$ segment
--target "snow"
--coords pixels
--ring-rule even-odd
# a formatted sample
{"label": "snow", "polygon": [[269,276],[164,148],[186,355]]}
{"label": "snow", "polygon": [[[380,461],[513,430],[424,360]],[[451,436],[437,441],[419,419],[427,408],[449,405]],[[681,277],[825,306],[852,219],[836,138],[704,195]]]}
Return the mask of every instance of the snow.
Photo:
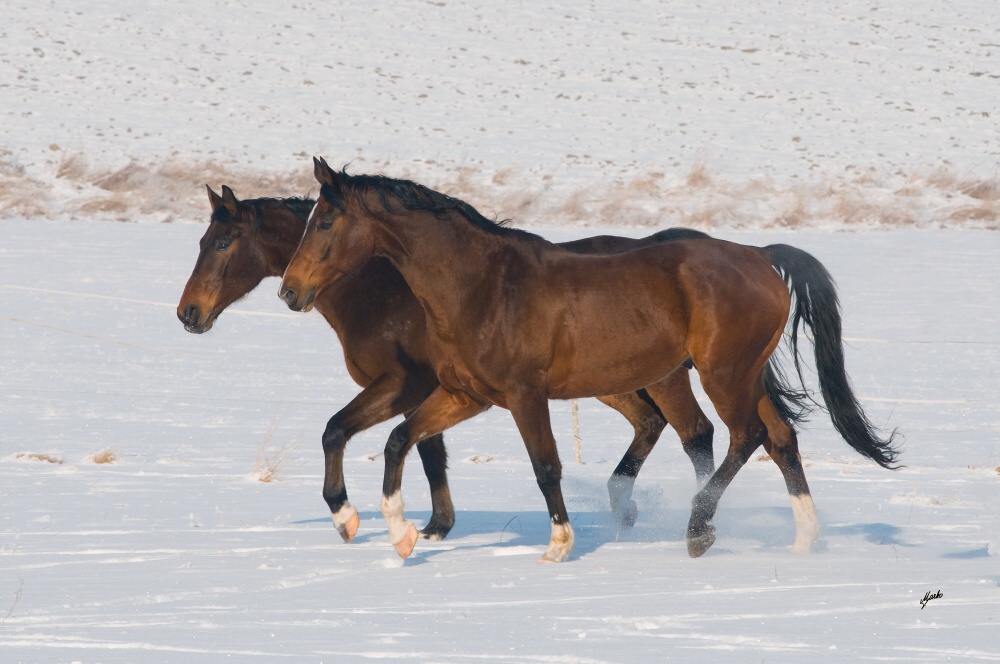
{"label": "snow", "polygon": [[4,127],[0,158],[0,210],[12,216],[184,219],[202,211],[202,184],[227,182],[243,197],[265,188],[290,195],[314,189],[308,157],[322,154],[333,164],[352,162],[355,171],[387,170],[460,195],[503,217],[568,222],[727,226],[861,224],[998,227],[1000,186],[997,180],[1000,25],[994,4],[981,1],[882,3],[865,0],[795,6],[776,0],[713,3],[601,2],[490,3],[473,0],[343,3],[304,0],[278,7],[262,0],[156,3],[113,0],[86,3],[10,0],[0,32],[0,118]]}
{"label": "snow", "polygon": [[[342,543],[320,496],[322,458],[319,437],[327,418],[358,390],[346,373],[335,337],[318,315],[292,314],[275,296],[275,278],[224,314],[210,334],[186,334],[172,311],[197,253],[198,225],[0,221],[4,240],[0,265],[0,366],[4,377],[0,416],[0,641],[5,661],[215,662],[228,655],[243,661],[288,658],[298,661],[385,659],[420,661],[594,662],[746,659],[794,662],[804,658],[996,661],[999,657],[1000,576],[997,572],[1000,429],[997,236],[993,232],[899,230],[887,233],[747,232],[727,235],[744,243],[792,242],[818,256],[840,281],[851,378],[874,420],[905,433],[904,470],[886,471],[854,454],[820,416],[799,437],[822,528],[812,556],[791,555],[795,524],[781,476],[772,463],[752,460],[725,494],[716,521],[719,540],[702,559],[688,559],[683,539],[695,474],[670,430],[637,481],[638,523],[621,535],[610,524],[605,482],[632,434],[624,420],[592,399],[580,402],[583,464],[574,464],[569,404],[553,402],[553,420],[565,463],[564,491],[578,542],[569,563],[537,565],[550,531],[543,501],[510,415],[497,408],[447,433],[457,525],[444,542],[420,541],[411,560],[397,559],[378,508],[386,424],[352,440],[344,468],[362,523],[354,544]],[[429,517],[429,495],[418,464],[409,463],[403,489],[408,515],[420,525]],[[273,482],[261,483],[250,477],[261,449],[286,457]],[[118,456],[111,464],[96,464],[87,458],[107,448]],[[580,236],[585,229],[549,228],[554,240]],[[944,594],[920,609],[925,592]],[[726,439],[717,421],[717,451]],[[48,455],[58,464],[19,455]]]}
{"label": "snow", "polygon": [[[478,3],[472,0],[354,4],[301,1],[281,7],[258,0],[158,3],[11,1],[0,29],[0,550],[0,660],[5,662],[270,661],[550,662],[1000,660],[1000,516],[999,235],[1000,187],[997,174],[1000,29],[992,3],[670,3]],[[293,314],[274,296],[278,280],[267,280],[204,336],[186,334],[173,312],[196,255],[202,223],[119,223],[207,220],[204,184],[231,184],[241,198],[315,192],[309,157],[315,154],[362,171],[414,178],[559,241],[599,233],[646,235],[650,226],[694,225],[748,245],[788,242],[815,254],[837,278],[843,305],[849,375],[873,421],[906,435],[901,471],[884,470],[850,451],[821,414],[799,436],[822,531],[811,556],[793,555],[794,519],[782,478],[772,462],[752,459],[726,492],[715,520],[719,540],[703,558],[688,559],[684,538],[695,474],[671,430],[643,468],[633,493],[639,512],[635,529],[619,534],[611,523],[605,483],[632,435],[623,418],[591,399],[579,402],[583,463],[574,463],[570,404],[551,404],[577,546],[566,564],[537,565],[551,528],[524,449],[508,412],[496,408],[446,433],[458,523],[446,541],[419,541],[410,560],[396,557],[379,510],[386,423],[352,439],[345,462],[348,492],[362,519],[355,542],[343,544],[321,499],[321,433],[328,417],[356,394],[335,336],[318,315]],[[426,482],[412,459],[402,484],[407,516],[421,525],[430,515]],[[726,429],[716,420],[716,456],[726,444]]]}

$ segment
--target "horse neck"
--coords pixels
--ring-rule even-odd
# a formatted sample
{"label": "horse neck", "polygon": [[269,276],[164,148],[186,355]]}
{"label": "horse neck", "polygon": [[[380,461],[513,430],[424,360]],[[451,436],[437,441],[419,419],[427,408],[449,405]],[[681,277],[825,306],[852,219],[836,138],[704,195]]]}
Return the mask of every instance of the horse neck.
{"label": "horse neck", "polygon": [[440,325],[459,320],[462,310],[462,300],[455,293],[482,293],[482,283],[497,281],[498,267],[490,260],[503,238],[483,231],[454,212],[438,218],[427,212],[410,212],[405,214],[386,214],[375,216],[374,233],[376,253],[389,259],[399,271],[430,317]]}
{"label": "horse neck", "polygon": [[301,219],[291,211],[283,208],[264,209],[260,210],[260,224],[256,239],[264,260],[269,276],[282,276],[297,248],[305,227],[305,219]]}

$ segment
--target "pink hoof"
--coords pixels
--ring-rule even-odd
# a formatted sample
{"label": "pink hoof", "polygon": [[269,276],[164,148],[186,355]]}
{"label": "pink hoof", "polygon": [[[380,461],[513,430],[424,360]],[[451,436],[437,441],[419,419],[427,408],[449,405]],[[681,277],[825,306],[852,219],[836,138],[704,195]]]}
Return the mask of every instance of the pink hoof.
{"label": "pink hoof", "polygon": [[420,535],[411,522],[402,538],[393,544],[399,556],[404,559],[409,557],[413,550],[417,540]]}
{"label": "pink hoof", "polygon": [[338,527],[338,531],[345,542],[350,543],[354,538],[359,527],[360,520],[358,514],[355,512],[345,523]]}

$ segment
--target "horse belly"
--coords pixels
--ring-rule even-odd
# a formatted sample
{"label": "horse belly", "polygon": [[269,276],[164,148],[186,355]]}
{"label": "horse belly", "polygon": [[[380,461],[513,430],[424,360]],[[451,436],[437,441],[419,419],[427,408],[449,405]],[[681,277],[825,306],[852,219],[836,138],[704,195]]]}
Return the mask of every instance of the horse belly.
{"label": "horse belly", "polygon": [[556,353],[550,375],[550,387],[553,398],[572,398],[588,396],[599,396],[631,392],[656,382],[671,372],[689,356],[685,348],[686,330],[678,321],[661,312],[650,314],[647,308],[607,316],[580,329],[566,339],[565,352]]}

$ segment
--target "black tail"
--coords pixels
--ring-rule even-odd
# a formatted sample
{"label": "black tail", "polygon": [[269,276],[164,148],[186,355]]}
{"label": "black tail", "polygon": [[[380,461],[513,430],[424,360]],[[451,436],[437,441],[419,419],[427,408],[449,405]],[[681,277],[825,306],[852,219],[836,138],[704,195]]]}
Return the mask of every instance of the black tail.
{"label": "black tail", "polygon": [[826,269],[815,257],[797,248],[782,244],[776,244],[762,248],[764,253],[788,285],[793,296],[794,306],[791,322],[790,344],[799,379],[803,379],[798,346],[798,329],[801,322],[812,328],[816,366],[821,392],[834,427],[855,450],[886,468],[898,468],[898,433],[894,430],[887,439],[880,438],[875,426],[868,419],[854,395],[845,368],[840,307],[833,279]]}

